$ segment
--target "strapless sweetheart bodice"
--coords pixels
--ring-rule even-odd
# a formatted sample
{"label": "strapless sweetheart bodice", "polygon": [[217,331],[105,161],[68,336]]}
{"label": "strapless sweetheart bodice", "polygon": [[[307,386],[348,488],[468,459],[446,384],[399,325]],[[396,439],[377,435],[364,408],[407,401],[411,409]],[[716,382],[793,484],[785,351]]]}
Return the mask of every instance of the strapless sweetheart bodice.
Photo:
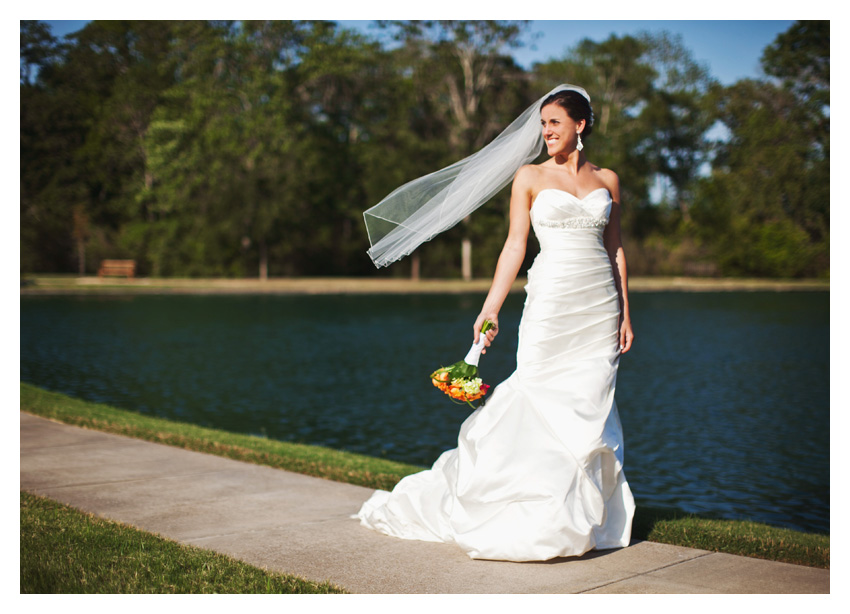
{"label": "strapless sweetheart bodice", "polygon": [[599,188],[580,198],[567,191],[556,189],[545,189],[539,192],[534,201],[531,210],[531,219],[536,233],[541,228],[575,229],[590,228],[603,228],[608,222],[612,204],[611,196],[606,188]]}

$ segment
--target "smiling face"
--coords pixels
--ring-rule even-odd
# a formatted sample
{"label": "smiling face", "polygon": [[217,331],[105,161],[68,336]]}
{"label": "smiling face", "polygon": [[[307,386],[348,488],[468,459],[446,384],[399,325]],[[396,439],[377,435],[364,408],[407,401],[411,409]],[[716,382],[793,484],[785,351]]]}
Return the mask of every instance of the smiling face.
{"label": "smiling face", "polygon": [[541,120],[542,132],[547,148],[547,152],[549,156],[567,155],[575,149],[577,142],[577,136],[584,128],[586,122],[581,119],[578,123],[572,119],[564,108],[554,103],[546,106],[541,110]]}

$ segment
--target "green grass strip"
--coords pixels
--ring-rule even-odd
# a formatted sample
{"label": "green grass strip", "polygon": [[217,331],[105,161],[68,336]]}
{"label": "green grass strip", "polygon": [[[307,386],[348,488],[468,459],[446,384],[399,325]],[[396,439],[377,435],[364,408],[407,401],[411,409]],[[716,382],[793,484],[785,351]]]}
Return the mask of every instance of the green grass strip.
{"label": "green grass strip", "polygon": [[680,512],[638,507],[633,528],[633,537],[655,542],[801,565],[829,569],[830,565],[830,535],[807,533],[750,521],[707,518]]}
{"label": "green grass strip", "polygon": [[27,593],[169,594],[228,593],[325,594],[346,592],[328,583],[317,583],[294,576],[270,572],[217,553],[185,545],[115,522],[99,518],[45,498],[20,492],[20,593]]}
{"label": "green grass strip", "polygon": [[[77,399],[44,390],[21,382],[21,410],[69,424],[175,446],[347,483],[389,490],[403,477],[423,469],[417,466],[320,447],[278,441],[175,422]],[[632,538],[822,568],[830,568],[829,536],[801,532],[748,521],[713,519],[639,506],[634,521]]]}
{"label": "green grass strip", "polygon": [[68,424],[221,456],[322,478],[380,489],[391,489],[403,476],[423,470],[419,467],[322,447],[273,440],[255,436],[234,433],[153,417],[130,411],[90,402],[47,391],[21,382],[21,410]]}

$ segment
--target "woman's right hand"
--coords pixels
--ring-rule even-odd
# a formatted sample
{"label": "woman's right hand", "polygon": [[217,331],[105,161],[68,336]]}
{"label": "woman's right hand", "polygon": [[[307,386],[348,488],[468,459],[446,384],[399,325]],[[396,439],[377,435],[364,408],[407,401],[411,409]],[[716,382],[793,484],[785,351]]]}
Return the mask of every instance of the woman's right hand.
{"label": "woman's right hand", "polygon": [[489,320],[492,324],[491,328],[484,334],[486,338],[485,343],[485,349],[482,350],[482,354],[486,352],[486,347],[490,346],[495,337],[498,333],[498,315],[495,313],[490,313],[482,312],[478,317],[474,325],[474,342],[477,343],[479,341],[480,333],[485,321]]}

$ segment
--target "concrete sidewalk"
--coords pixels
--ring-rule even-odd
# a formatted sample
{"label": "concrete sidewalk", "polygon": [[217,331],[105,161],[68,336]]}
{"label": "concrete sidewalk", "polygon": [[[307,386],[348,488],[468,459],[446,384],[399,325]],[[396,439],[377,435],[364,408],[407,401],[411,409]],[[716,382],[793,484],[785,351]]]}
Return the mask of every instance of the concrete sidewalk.
{"label": "concrete sidewalk", "polygon": [[355,593],[830,593],[830,571],[647,542],[637,542],[628,548],[539,563],[518,563],[471,560],[455,546],[389,538],[364,528],[350,517],[373,492],[368,489],[57,423],[20,412],[20,488],[177,541],[217,551],[261,567],[320,581],[326,580]]}

